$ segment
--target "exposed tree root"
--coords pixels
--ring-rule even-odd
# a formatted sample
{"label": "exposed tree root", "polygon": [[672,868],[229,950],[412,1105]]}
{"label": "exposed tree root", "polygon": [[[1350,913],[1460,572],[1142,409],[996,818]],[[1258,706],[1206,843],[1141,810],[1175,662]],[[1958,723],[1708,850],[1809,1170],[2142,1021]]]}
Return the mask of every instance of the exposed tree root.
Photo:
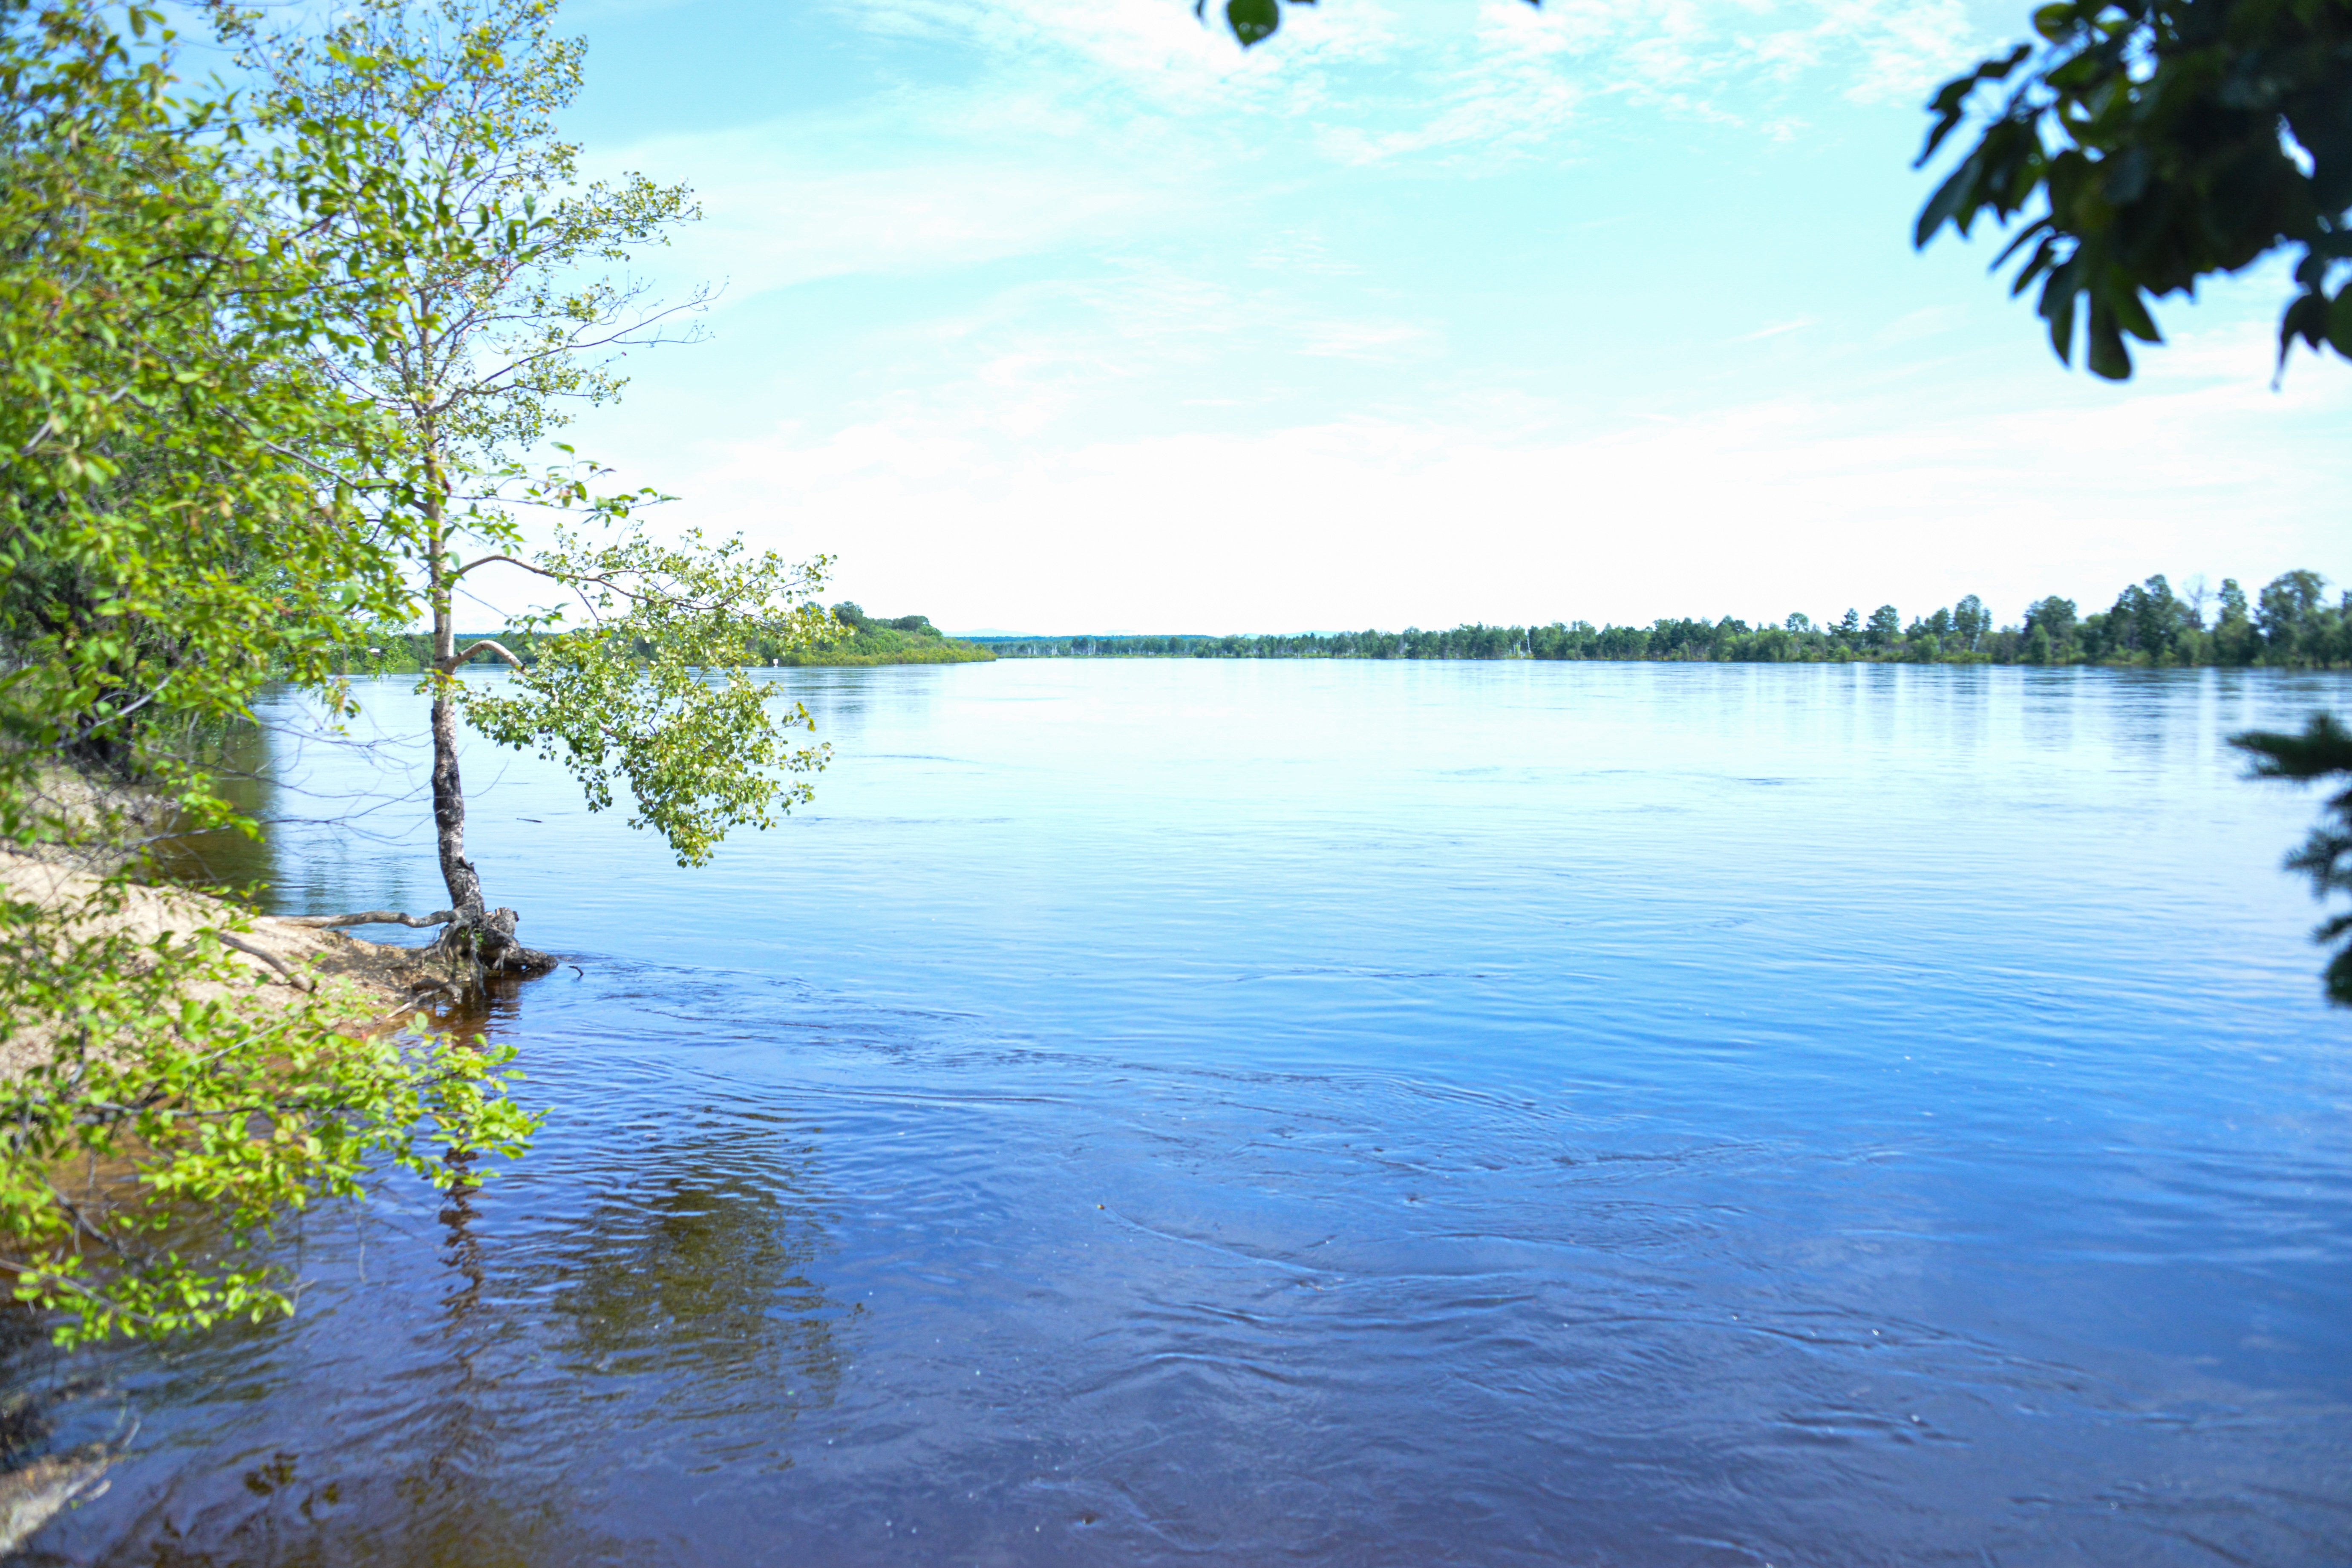
{"label": "exposed tree root", "polygon": [[449,921],[430,950],[443,957],[454,970],[462,965],[480,977],[495,974],[528,977],[546,973],[558,963],[551,955],[523,946],[515,935],[520,918],[517,910],[502,907],[490,910],[470,910]]}
{"label": "exposed tree root", "polygon": [[314,929],[334,928],[370,924],[396,924],[412,928],[445,927],[440,935],[419,954],[445,976],[436,986],[462,997],[478,997],[491,975],[530,979],[556,968],[556,958],[521,944],[515,935],[520,918],[518,911],[503,907],[495,910],[442,910],[422,916],[394,910],[370,910],[333,916],[280,917],[278,923]]}

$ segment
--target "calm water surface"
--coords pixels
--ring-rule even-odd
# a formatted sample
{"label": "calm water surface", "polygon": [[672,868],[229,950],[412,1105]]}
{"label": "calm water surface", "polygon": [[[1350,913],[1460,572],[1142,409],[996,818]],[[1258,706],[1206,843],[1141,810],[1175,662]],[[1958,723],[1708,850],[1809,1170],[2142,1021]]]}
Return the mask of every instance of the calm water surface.
{"label": "calm water surface", "polygon": [[[76,1407],[93,1428],[127,1403],[144,1425],[110,1493],[41,1537],[47,1561],[109,1563],[2323,1564],[2352,1559],[2352,1022],[2319,1005],[2308,899],[2275,865],[2311,819],[2307,797],[2242,782],[2223,735],[2352,699],[2340,679],[2002,669],[1163,661],[799,672],[786,678],[839,751],[814,809],[688,873],[534,760],[474,752],[474,856],[530,939],[578,963],[504,1004],[489,1027],[517,1043],[551,1123],[536,1152],[465,1204],[397,1184],[362,1211],[314,1215],[285,1250],[308,1284],[298,1321],[105,1362],[116,1392]],[[283,825],[268,867],[279,909],[437,908],[405,683],[366,688],[382,746],[274,742],[280,817],[371,810],[341,826]]]}

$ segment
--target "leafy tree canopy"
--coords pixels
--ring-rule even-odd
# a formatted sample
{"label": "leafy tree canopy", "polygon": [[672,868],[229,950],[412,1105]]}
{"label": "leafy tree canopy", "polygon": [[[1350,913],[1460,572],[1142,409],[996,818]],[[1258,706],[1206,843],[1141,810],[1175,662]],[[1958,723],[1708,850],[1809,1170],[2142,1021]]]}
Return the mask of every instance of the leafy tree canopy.
{"label": "leafy tree canopy", "polygon": [[2069,364],[2079,334],[2087,367],[2105,379],[2128,379],[2133,366],[2126,338],[2162,342],[2147,303],[2152,297],[2191,295],[2201,278],[2241,270],[2281,246],[2299,250],[2294,291],[2280,321],[2280,366],[2295,342],[2352,357],[2352,0],[2069,0],[2034,12],[2039,44],[2023,44],[1946,83],[1927,106],[1936,118],[1917,163],[1924,166],[1967,121],[1979,89],[2011,83],[1971,148],[1919,213],[1914,242],[1923,247],[1947,224],[1964,237],[1983,215],[2002,226],[2026,218],[1994,265],[2021,255],[2011,294],[2040,285],[2038,307],[2058,357]]}
{"label": "leafy tree canopy", "polygon": [[138,6],[110,17],[87,0],[0,0],[0,847],[23,855],[59,847],[134,858],[82,898],[0,897],[0,1054],[31,1065],[0,1079],[0,1266],[15,1300],[47,1313],[59,1341],[173,1332],[292,1310],[283,1274],[241,1247],[290,1210],[358,1192],[388,1161],[449,1186],[462,1168],[438,1155],[519,1151],[535,1121],[507,1098],[506,1052],[419,1037],[355,1038],[349,1007],[316,990],[292,1009],[272,1007],[229,957],[236,919],[201,915],[149,940],[121,923],[142,826],[123,814],[77,810],[69,782],[89,775],[172,790],[184,822],[230,818],[191,734],[246,714],[254,690],[276,674],[336,696],[331,658],[352,621],[404,612],[407,594],[351,481],[373,469],[393,432],[322,380],[315,352],[337,332],[319,301],[341,290],[380,299],[379,280],[338,271],[312,153],[349,142],[352,125],[320,122],[287,145],[283,226],[267,223],[233,155],[241,129],[220,105],[182,100],[161,13]]}

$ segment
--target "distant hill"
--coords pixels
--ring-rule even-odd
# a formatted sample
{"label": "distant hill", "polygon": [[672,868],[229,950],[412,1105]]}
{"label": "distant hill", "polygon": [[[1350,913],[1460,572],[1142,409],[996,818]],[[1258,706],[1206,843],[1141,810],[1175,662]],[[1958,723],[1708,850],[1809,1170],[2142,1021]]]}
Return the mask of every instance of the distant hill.
{"label": "distant hill", "polygon": [[862,666],[990,661],[997,657],[991,649],[967,640],[949,638],[920,614],[886,619],[869,616],[855,603],[845,602],[832,606],[834,618],[846,629],[848,635],[808,649],[772,656],[772,662],[786,666]]}

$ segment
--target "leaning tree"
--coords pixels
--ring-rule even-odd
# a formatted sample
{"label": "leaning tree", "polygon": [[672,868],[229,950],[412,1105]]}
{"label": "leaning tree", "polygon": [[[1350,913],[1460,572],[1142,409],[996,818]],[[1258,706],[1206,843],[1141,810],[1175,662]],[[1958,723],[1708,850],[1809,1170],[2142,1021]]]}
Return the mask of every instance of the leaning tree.
{"label": "leaning tree", "polygon": [[[275,675],[335,694],[333,654],[352,617],[399,612],[405,587],[341,483],[352,455],[373,447],[376,417],[324,389],[307,363],[333,325],[320,310],[328,282],[300,228],[263,225],[234,164],[235,110],[176,76],[177,43],[159,10],[83,0],[0,0],[0,1054],[15,1065],[0,1078],[0,1289],[68,1345],[117,1335],[161,1336],[292,1311],[297,1286],[258,1241],[286,1213],[358,1194],[390,1162],[448,1187],[477,1152],[519,1152],[537,1121],[507,1096],[509,1047],[365,1029],[373,1005],[307,976],[290,1006],[264,1003],[254,973],[231,961],[240,921],[134,888],[142,840],[165,826],[143,807],[168,795],[183,824],[242,823],[201,743]],[[0,1547],[38,1524],[42,1511],[26,1502],[0,1521]],[[136,899],[185,931],[154,932],[122,918]],[[80,879],[38,863],[59,855],[113,873]],[[112,811],[90,785],[124,785]]]}
{"label": "leaning tree", "polygon": [[[514,910],[490,907],[465,846],[466,805],[457,748],[460,718],[501,744],[535,749],[569,765],[598,810],[625,785],[641,826],[661,831],[684,864],[700,863],[727,831],[803,802],[826,749],[791,738],[811,721],[745,673],[757,647],[799,647],[830,627],[818,598],[827,561],[793,563],[732,541],[656,542],[635,515],[652,493],[596,494],[595,471],[553,438],[576,407],[610,401],[625,385],[616,363],[628,349],[692,338],[677,323],[708,301],[705,291],[662,301],[642,279],[607,274],[698,215],[688,190],[638,175],[583,184],[577,145],[558,137],[553,118],[580,90],[584,42],[554,32],[554,0],[361,0],[323,33],[264,33],[257,16],[215,0],[215,19],[262,84],[262,122],[277,133],[258,159],[303,158],[307,178],[259,182],[302,196],[284,220],[352,281],[345,321],[320,341],[322,368],[346,396],[378,410],[390,435],[360,462],[359,489],[373,498],[378,542],[407,562],[422,613],[429,617],[433,815],[449,909],[423,916],[375,910],[312,923],[444,925],[437,947],[478,972],[536,973],[552,962],[519,943]],[[554,602],[509,624],[553,631],[525,658],[496,639],[460,640],[456,605],[468,576],[491,566],[528,573],[551,589]],[[467,682],[460,671],[485,655],[510,668],[507,683]],[[547,518],[554,543],[534,548],[527,520]]]}

